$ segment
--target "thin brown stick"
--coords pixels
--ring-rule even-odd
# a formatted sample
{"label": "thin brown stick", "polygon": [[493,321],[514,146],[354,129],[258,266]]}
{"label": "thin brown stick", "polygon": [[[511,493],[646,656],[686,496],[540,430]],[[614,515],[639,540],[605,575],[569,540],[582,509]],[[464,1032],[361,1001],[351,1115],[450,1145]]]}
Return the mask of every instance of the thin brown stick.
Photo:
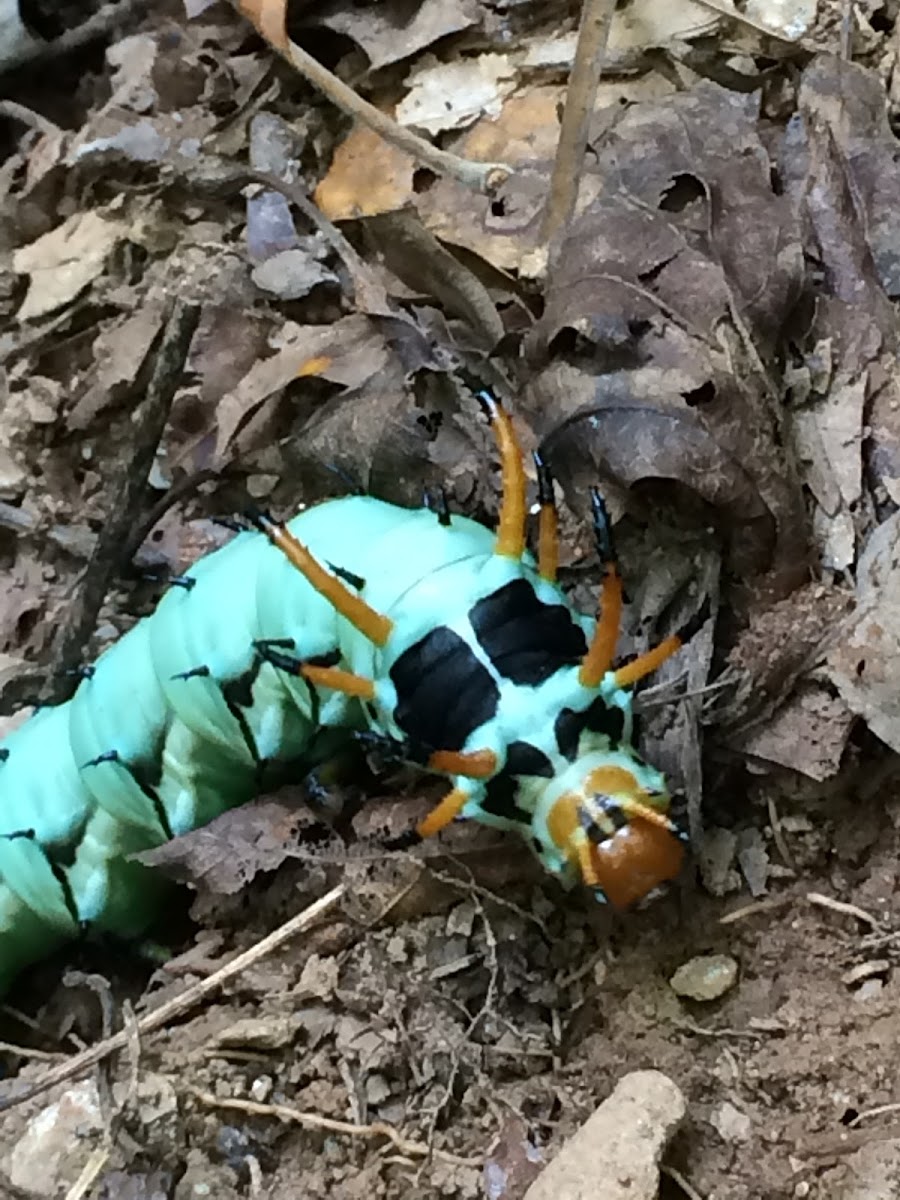
{"label": "thin brown stick", "polygon": [[140,520],[127,541],[122,556],[122,562],[131,561],[140,549],[147,537],[167,511],[198,490],[201,485],[213,479],[219,478],[221,473],[211,468],[202,468],[182,478],[171,486]]}
{"label": "thin brown stick", "polygon": [[95,1148],[78,1177],[66,1194],[65,1200],[81,1200],[88,1195],[97,1179],[106,1166],[111,1155],[111,1149],[107,1144]]}
{"label": "thin brown stick", "polygon": [[576,52],[568,87],[548,200],[542,222],[542,240],[546,245],[568,223],[574,211],[583,170],[585,148],[604,56],[615,6],[615,0],[583,0],[583,5]]}
{"label": "thin brown stick", "polygon": [[252,22],[263,37],[277,51],[309,82],[345,113],[368,126],[388,142],[440,175],[449,177],[474,190],[490,193],[498,188],[513,172],[508,164],[479,162],[464,159],[440,149],[397,124],[393,119],[363,99],[352,89],[288,37],[285,24],[285,5],[283,0],[237,0],[239,11]]}
{"label": "thin brown stick", "polygon": [[22,1046],[4,1041],[0,1041],[0,1052],[11,1053],[23,1058],[38,1061],[57,1062],[68,1057],[61,1052],[44,1051]]}
{"label": "thin brown stick", "polygon": [[838,913],[852,917],[876,929],[881,925],[878,919],[857,905],[836,900],[826,895],[815,892],[808,892],[805,899],[811,904],[834,911]]}
{"label": "thin brown stick", "polygon": [[100,8],[86,21],[51,41],[45,42],[36,41],[22,50],[15,62],[0,68],[0,76],[7,72],[19,69],[28,63],[45,62],[60,58],[90,43],[101,39],[116,29],[122,27],[145,6],[145,0],[115,0]]}
{"label": "thin brown stick", "polygon": [[438,1149],[433,1149],[424,1143],[407,1139],[392,1126],[384,1122],[374,1122],[362,1125],[326,1117],[316,1113],[297,1109],[284,1105],[273,1105],[240,1099],[225,1099],[195,1088],[189,1088],[189,1094],[204,1104],[214,1108],[235,1110],[248,1114],[273,1117],[279,1120],[299,1124],[305,1127],[357,1137],[370,1138],[382,1137],[388,1139],[404,1155],[416,1157],[432,1157],[454,1165],[465,1166],[482,1166],[482,1157],[463,1157]]}
{"label": "thin brown stick", "polygon": [[172,304],[155,358],[145,400],[136,413],[135,446],[123,466],[92,556],[86,568],[81,589],[69,611],[56,645],[54,667],[48,682],[54,693],[52,699],[57,702],[66,698],[59,682],[80,665],[85,645],[92,632],[111,580],[121,564],[123,547],[127,544],[174,397],[181,381],[184,364],[200,317],[200,306],[176,299]]}
{"label": "thin brown stick", "polygon": [[46,136],[62,136],[64,131],[57,125],[41,114],[13,100],[3,99],[0,103],[0,116],[5,116],[29,127]]}
{"label": "thin brown stick", "polygon": [[[213,974],[193,985],[158,1008],[142,1017],[136,1027],[137,1033],[142,1037],[163,1027],[173,1019],[182,1015],[223,985],[272,952],[297,934],[304,931],[337,905],[345,893],[345,885],[338,885],[249,949],[236,957]],[[20,1092],[13,1093],[8,1087],[0,1097],[0,1112],[10,1109],[45,1092],[55,1086],[82,1075],[111,1054],[127,1046],[135,1036],[135,1027],[122,1030],[66,1060]]]}
{"label": "thin brown stick", "polygon": [[323,236],[342,261],[350,274],[356,302],[365,312],[391,314],[396,311],[395,306],[391,306],[384,286],[370,265],[364,261],[341,231],[313,202],[306,194],[301,186],[270,173],[248,169],[245,177],[281,194],[303,214]]}

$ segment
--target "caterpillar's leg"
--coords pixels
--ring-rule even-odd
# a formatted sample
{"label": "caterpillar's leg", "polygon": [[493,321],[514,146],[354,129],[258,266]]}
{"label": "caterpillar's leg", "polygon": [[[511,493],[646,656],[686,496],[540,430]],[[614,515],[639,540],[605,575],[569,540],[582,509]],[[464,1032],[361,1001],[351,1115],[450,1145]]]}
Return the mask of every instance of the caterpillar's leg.
{"label": "caterpillar's leg", "polygon": [[500,452],[502,483],[502,497],[495,546],[495,553],[502,556],[517,559],[521,558],[525,547],[526,517],[526,484],[522,454],[509,414],[489,392],[481,391],[476,396],[489,419]]}
{"label": "caterpillar's leg", "polygon": [[619,635],[623,600],[623,591],[608,513],[599,489],[593,488],[591,495],[594,538],[604,571],[601,588],[599,616],[592,643],[582,661],[579,670],[579,680],[583,686],[596,688],[611,668]]}
{"label": "caterpillar's leg", "polygon": [[396,850],[407,849],[438,833],[452,822],[460,813],[470,798],[467,792],[455,787],[415,827],[386,843],[388,849]]}
{"label": "caterpillar's leg", "polygon": [[656,670],[694,636],[710,616],[710,607],[708,599],[696,615],[687,622],[677,631],[666,638],[655,647],[616,670],[615,675],[616,685],[623,688],[631,686]]}
{"label": "caterpillar's leg", "polygon": [[196,578],[189,576],[168,574],[164,571],[142,571],[139,576],[144,582],[159,583],[172,587],[179,587],[188,591],[192,590],[196,583]]}
{"label": "caterpillar's leg", "polygon": [[[342,669],[323,659],[302,659],[285,651],[285,639],[255,641],[254,646],[260,656],[277,668],[306,679],[309,683],[339,691],[349,696],[369,701],[375,698],[375,686],[373,680]],[[492,750],[469,751],[426,750],[417,754],[415,745],[386,739],[403,754],[407,761],[418,762],[430,770],[441,773],[461,775],[473,778],[487,778],[495,773],[498,761]]]}
{"label": "caterpillar's leg", "polygon": [[269,540],[325,599],[363,635],[376,645],[383,646],[387,641],[393,628],[393,622],[366,603],[360,596],[345,585],[339,577],[322,566],[306,546],[297,539],[284,524],[277,523],[263,513],[255,513],[252,517],[256,526]]}
{"label": "caterpillar's leg", "polygon": [[491,750],[461,751],[433,750],[419,746],[410,740],[402,741],[374,731],[366,731],[355,733],[356,739],[386,753],[388,758],[399,762],[414,763],[434,772],[451,775],[460,775],[471,778],[489,778],[497,769],[496,755]]}
{"label": "caterpillar's leg", "polygon": [[552,472],[539,452],[535,451],[533,457],[537,475],[539,504],[538,563],[540,577],[550,582],[556,582],[559,559],[559,547],[558,514],[555,499]]}
{"label": "caterpillar's leg", "polygon": [[446,527],[451,525],[451,514],[445,489],[441,487],[436,495],[426,489],[423,495],[423,507],[436,514],[439,525]]}
{"label": "caterpillar's leg", "polygon": [[279,669],[305,679],[311,684],[329,688],[349,696],[366,700],[374,700],[375,688],[373,680],[334,666],[321,660],[300,658],[278,647],[284,646],[284,640],[272,641],[254,641],[254,647],[263,659]]}
{"label": "caterpillar's leg", "polygon": [[439,803],[416,827],[415,832],[421,840],[435,835],[447,826],[460,815],[463,808],[470,798],[467,792],[459,788],[453,788]]}

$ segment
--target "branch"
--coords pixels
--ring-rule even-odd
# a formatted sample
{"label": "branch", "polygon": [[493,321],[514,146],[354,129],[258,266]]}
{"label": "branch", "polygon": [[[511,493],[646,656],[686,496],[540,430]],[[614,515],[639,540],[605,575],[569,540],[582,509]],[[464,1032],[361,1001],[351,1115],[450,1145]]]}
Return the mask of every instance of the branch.
{"label": "branch", "polygon": [[486,163],[463,159],[440,149],[397,124],[394,120],[360,97],[357,93],[289,38],[287,33],[285,0],[236,0],[239,11],[252,22],[264,39],[277,51],[309,82],[349,116],[366,124],[388,142],[440,175],[451,177],[469,188],[487,193],[494,192],[512,173],[512,167],[502,163]]}

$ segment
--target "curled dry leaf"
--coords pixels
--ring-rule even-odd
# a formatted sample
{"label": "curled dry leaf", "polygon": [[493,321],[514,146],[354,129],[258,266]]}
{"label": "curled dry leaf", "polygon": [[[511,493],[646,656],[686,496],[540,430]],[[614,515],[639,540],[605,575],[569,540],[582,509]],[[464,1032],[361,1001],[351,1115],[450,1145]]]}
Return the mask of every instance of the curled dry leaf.
{"label": "curled dry leaf", "polygon": [[744,755],[790,769],[820,782],[832,777],[837,773],[855,718],[842,699],[831,694],[831,690],[821,683],[806,681],[801,683],[785,703],[770,720],[747,733],[730,739],[730,745]]}
{"label": "curled dry leaf", "polygon": [[280,336],[280,345],[274,354],[254,364],[231,392],[222,397],[217,410],[216,446],[214,460],[221,463],[227,460],[236,435],[270,398],[277,398],[289,383],[303,375],[315,375],[349,387],[360,384],[383,369],[388,358],[384,339],[373,320],[360,315],[345,318],[331,325],[315,326],[286,326]]}
{"label": "curled dry leaf", "polygon": [[873,533],[860,559],[857,578],[858,600],[857,610],[844,635],[836,642],[827,659],[828,672],[848,707],[864,719],[874,733],[895,751],[900,753],[900,689],[897,677],[897,665],[900,660],[900,514],[895,514]]}
{"label": "curled dry leaf", "polygon": [[900,390],[898,386],[897,321],[890,298],[900,294],[900,232],[896,200],[900,177],[894,139],[884,113],[882,83],[875,73],[837,59],[821,59],[805,73],[799,97],[799,114],[785,140],[784,163],[789,192],[806,213],[811,255],[821,264],[823,283],[808,340],[814,348],[793,376],[790,424],[802,475],[817,503],[815,526],[822,563],[842,570],[854,562],[857,543],[872,520],[872,506],[863,485],[863,467],[868,465],[876,511],[885,511],[900,473]]}
{"label": "curled dry leaf", "polygon": [[235,895],[260,872],[274,870],[288,858],[296,855],[301,830],[312,825],[312,819],[304,809],[291,808],[272,800],[263,800],[231,810],[204,827],[175,838],[158,848],[142,852],[134,857],[147,866],[159,869],[171,879],[208,895]]}
{"label": "curled dry leaf", "polygon": [[310,24],[322,26],[351,39],[365,51],[370,67],[374,71],[407,58],[449,35],[460,32],[478,23],[479,13],[477,0],[424,0],[414,5],[398,0],[380,0],[374,3],[349,7],[340,0],[333,0],[322,6],[316,6],[307,19]]}
{"label": "curled dry leaf", "polygon": [[572,225],[550,275],[545,313],[529,338],[528,351],[539,372],[524,400],[554,468],[575,503],[586,476],[612,478],[629,486],[645,478],[675,479],[710,503],[727,538],[732,569],[743,575],[772,568],[774,585],[786,591],[803,576],[807,537],[803,498],[782,453],[780,398],[773,368],[778,339],[796,301],[803,275],[799,226],[787,201],[772,190],[768,159],[756,132],[757,101],[706,82],[661,104],[636,105],[625,111],[594,149],[600,183],[597,198]]}

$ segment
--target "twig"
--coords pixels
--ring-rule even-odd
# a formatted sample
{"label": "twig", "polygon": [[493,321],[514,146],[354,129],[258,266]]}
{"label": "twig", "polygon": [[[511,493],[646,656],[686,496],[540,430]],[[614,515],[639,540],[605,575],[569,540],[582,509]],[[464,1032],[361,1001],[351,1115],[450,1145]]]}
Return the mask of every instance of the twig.
{"label": "twig", "polygon": [[137,524],[128,540],[122,553],[122,562],[131,562],[147,537],[165,513],[181,501],[198,490],[203,483],[220,477],[221,473],[211,468],[202,468],[182,478],[171,486],[147,512]]}
{"label": "twig", "polygon": [[[338,886],[211,975],[191,986],[139,1020],[136,1026],[137,1034],[144,1036],[161,1028],[173,1019],[182,1015],[220,987],[275,950],[290,939],[311,926],[319,918],[336,906],[346,892],[343,884]],[[83,1074],[111,1054],[129,1045],[135,1037],[135,1028],[127,1028],[73,1056],[18,1093],[0,1095],[0,1111],[6,1111],[60,1084]]]}
{"label": "twig", "polygon": [[106,1165],[110,1157],[110,1148],[107,1144],[95,1148],[78,1177],[66,1194],[65,1200],[82,1200],[91,1190],[94,1183]]}
{"label": "twig", "polygon": [[374,1122],[362,1125],[326,1117],[316,1113],[297,1109],[286,1105],[273,1105],[240,1099],[228,1099],[191,1087],[188,1092],[202,1103],[214,1108],[235,1110],[248,1114],[273,1117],[286,1122],[296,1123],[308,1128],[366,1138],[386,1137],[404,1155],[418,1157],[434,1157],[453,1165],[466,1166],[482,1166],[482,1157],[462,1157],[446,1151],[431,1149],[427,1144],[405,1138],[392,1126],[383,1122]]}
{"label": "twig", "polygon": [[64,132],[61,128],[44,116],[13,100],[5,99],[0,101],[0,116],[4,116],[21,123],[37,131],[46,136],[61,136]]}
{"label": "twig", "polygon": [[124,24],[137,11],[144,7],[146,0],[116,0],[102,7],[86,21],[51,41],[43,43],[36,41],[32,46],[24,48],[15,62],[0,68],[0,76],[30,63],[50,61],[62,57],[102,37]]}
{"label": "twig", "polygon": [[0,1052],[11,1053],[23,1058],[37,1061],[56,1062],[65,1059],[66,1055],[60,1052],[43,1051],[22,1046],[4,1041],[0,1041]]}
{"label": "twig", "polygon": [[812,892],[806,894],[807,901],[815,905],[826,908],[844,915],[850,916],[874,928],[878,928],[880,923],[877,919],[865,910],[855,905],[839,901],[820,893]]}
{"label": "twig", "polygon": [[847,1124],[847,1128],[856,1128],[864,1121],[876,1116],[895,1113],[900,1111],[900,1103],[892,1102],[861,1111],[851,1120]]}
{"label": "twig", "polygon": [[793,869],[796,865],[784,836],[775,798],[770,794],[767,798],[767,811],[775,845],[785,864]]}
{"label": "twig", "polygon": [[615,0],[583,0],[583,5],[576,52],[568,87],[548,200],[542,223],[542,242],[546,245],[569,220],[574,211],[582,175],[588,132],[615,5]]}
{"label": "twig", "polygon": [[359,306],[371,313],[393,313],[396,306],[391,306],[385,288],[369,264],[364,261],[341,231],[309,198],[300,185],[270,173],[249,169],[246,173],[246,178],[281,194],[303,214],[323,236],[345,265],[351,277],[354,290],[354,298]]}
{"label": "twig", "polygon": [[688,1200],[704,1200],[703,1196],[690,1185],[680,1171],[675,1168],[663,1164],[660,1169],[662,1173],[672,1179],[688,1198]]}
{"label": "twig", "polygon": [[781,1031],[778,1030],[755,1030],[726,1027],[713,1029],[705,1027],[687,1018],[682,1018],[673,1021],[674,1027],[696,1035],[713,1038],[736,1039],[751,1039],[758,1040]]}
{"label": "twig", "polygon": [[80,665],[84,647],[94,628],[99,610],[114,574],[122,562],[122,551],[128,540],[175,394],[179,385],[190,345],[200,317],[200,306],[175,299],[164,327],[144,402],[138,411],[134,448],[124,467],[85,573],[79,594],[70,609],[58,640],[50,683],[57,691],[53,698],[57,702],[68,697],[60,694],[59,682]]}
{"label": "twig", "polygon": [[453,178],[465,186],[487,193],[495,191],[513,172],[508,164],[478,162],[464,159],[442,150],[400,126],[391,118],[363,99],[347,85],[289,38],[286,29],[286,5],[283,0],[237,0],[239,11],[252,22],[262,36],[308,81],[345,113],[367,125],[388,142],[438,174]]}

